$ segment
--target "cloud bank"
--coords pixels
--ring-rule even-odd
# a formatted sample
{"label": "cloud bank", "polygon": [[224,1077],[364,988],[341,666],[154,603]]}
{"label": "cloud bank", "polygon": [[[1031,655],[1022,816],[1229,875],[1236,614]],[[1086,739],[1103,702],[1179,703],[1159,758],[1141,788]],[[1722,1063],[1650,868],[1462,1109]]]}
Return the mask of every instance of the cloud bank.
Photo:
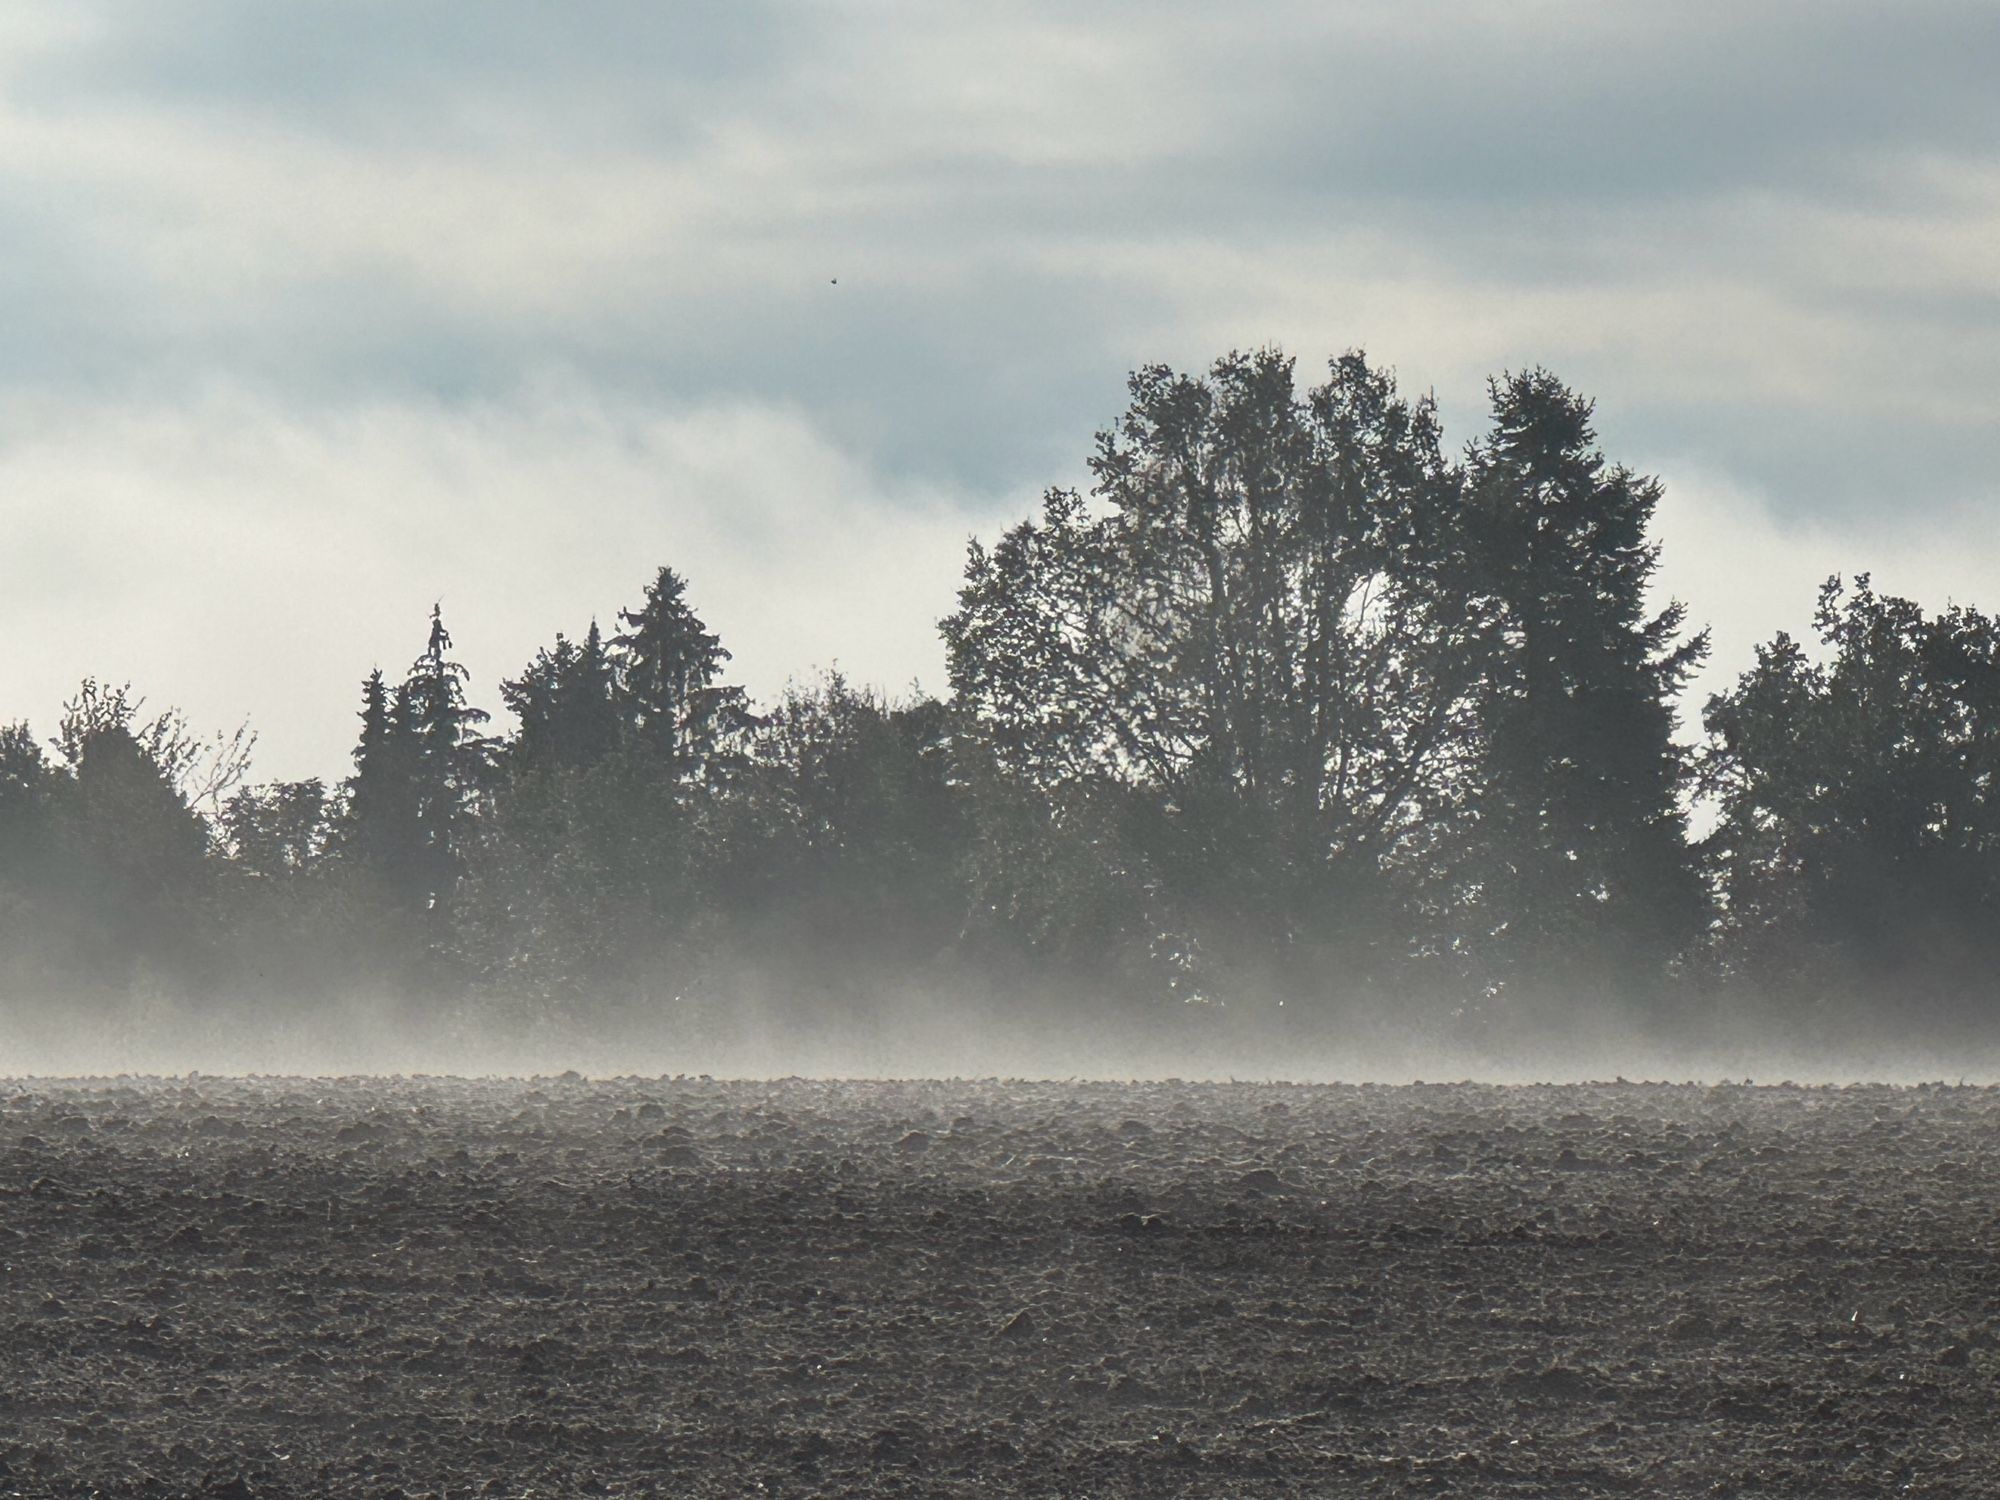
{"label": "cloud bank", "polygon": [[430,600],[440,599],[480,704],[498,709],[497,678],[514,674],[559,629],[580,637],[594,615],[610,631],[664,559],[693,579],[692,602],[734,654],[733,676],[767,699],[792,675],[831,665],[893,689],[945,685],[934,622],[951,608],[967,535],[989,517],[964,498],[894,483],[866,469],[798,412],[729,403],[676,409],[608,405],[575,386],[549,386],[497,401],[422,405],[398,401],[320,409],[309,417],[244,391],[219,387],[182,404],[43,409],[0,431],[0,492],[11,496],[13,546],[0,562],[0,588],[15,630],[50,647],[0,663],[0,694],[48,727],[81,671],[124,681],[210,726],[253,720],[260,776],[341,775],[353,739],[361,676],[374,664],[397,676],[422,649]]}
{"label": "cloud bank", "polygon": [[940,675],[930,623],[948,602],[964,537],[1020,512],[1043,484],[1073,482],[1131,367],[1276,341],[1312,365],[1357,344],[1442,400],[1450,433],[1475,434],[1488,373],[1543,363],[1597,398],[1607,448],[1668,481],[1669,582],[1718,625],[1720,671],[1758,617],[1803,626],[1815,569],[1874,566],[1884,586],[2000,603],[1989,535],[2000,512],[2000,112],[1991,108],[2000,12],[1976,0],[1607,6],[1576,3],[1269,4],[1254,23],[1199,5],[841,3],[559,7],[503,0],[463,13],[373,0],[28,1],[0,22],[0,629],[34,647],[0,664],[0,713],[47,715],[83,670],[116,677],[216,721],[254,715],[272,774],[335,773],[348,728],[325,715],[373,660],[394,668],[438,595],[483,680],[516,668],[535,643],[628,600],[658,562],[682,568],[756,687],[834,656],[886,682]]}

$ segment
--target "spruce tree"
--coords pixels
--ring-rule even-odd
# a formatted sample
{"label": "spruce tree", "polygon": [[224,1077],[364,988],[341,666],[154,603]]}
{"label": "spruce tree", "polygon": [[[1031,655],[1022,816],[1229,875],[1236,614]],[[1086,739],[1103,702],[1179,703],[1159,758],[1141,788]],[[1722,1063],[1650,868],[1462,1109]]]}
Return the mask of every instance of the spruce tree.
{"label": "spruce tree", "polygon": [[397,704],[411,751],[418,839],[418,868],[425,905],[436,912],[445,910],[462,866],[461,847],[464,824],[483,781],[491,747],[478,730],[491,716],[467,704],[463,690],[470,673],[449,657],[453,642],[441,619],[441,607],[434,605],[426,648],[413,664]]}
{"label": "spruce tree", "polygon": [[1657,481],[1608,464],[1596,445],[1591,404],[1539,369],[1492,383],[1492,434],[1469,455],[1468,478],[1488,634],[1475,856],[1469,868],[1482,948],[1495,983],[1535,978],[1555,988],[1641,990],[1701,932],[1706,901],[1687,841],[1680,796],[1688,765],[1673,740],[1676,695],[1707,649],[1706,632],[1683,637],[1684,608],[1676,602],[1651,612],[1644,594],[1660,554],[1648,531],[1661,492]]}
{"label": "spruce tree", "polygon": [[378,668],[365,679],[361,734],[353,755],[355,769],[347,782],[347,807],[341,845],[342,862],[364,873],[396,905],[416,905],[420,884],[420,847],[411,702],[407,684],[390,693]]}
{"label": "spruce tree", "polygon": [[517,771],[551,770],[561,764],[559,709],[561,682],[573,669],[577,649],[562,633],[557,634],[553,648],[540,649],[518,678],[501,681],[500,694],[505,707],[516,716],[519,727],[508,751],[511,767]]}
{"label": "spruce tree", "polygon": [[519,678],[501,683],[502,698],[520,724],[508,754],[514,769],[527,771],[588,769],[605,759],[618,745],[619,731],[614,674],[598,624],[593,620],[581,647],[558,632],[553,648],[541,649]]}
{"label": "spruce tree", "polygon": [[753,724],[743,690],[716,682],[730,654],[685,601],[686,583],[671,567],[661,567],[638,610],[619,612],[626,630],[612,640],[624,727],[636,751],[680,779],[700,779],[719,768],[730,740]]}
{"label": "spruce tree", "polygon": [[617,749],[619,730],[615,671],[598,623],[594,618],[567,674],[558,679],[557,694],[561,729],[558,738],[561,759],[565,764],[584,770],[599,763]]}

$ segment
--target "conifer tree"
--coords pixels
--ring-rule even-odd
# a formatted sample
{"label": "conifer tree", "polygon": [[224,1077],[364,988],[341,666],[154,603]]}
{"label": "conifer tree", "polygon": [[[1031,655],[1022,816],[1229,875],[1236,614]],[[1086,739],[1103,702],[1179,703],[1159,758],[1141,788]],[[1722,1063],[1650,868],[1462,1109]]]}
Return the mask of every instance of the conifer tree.
{"label": "conifer tree", "polygon": [[620,611],[619,619],[627,628],[612,641],[623,721],[634,750],[680,779],[701,779],[734,759],[727,751],[732,738],[751,728],[752,720],[742,688],[717,684],[730,654],[685,601],[686,583],[671,567],[662,567],[637,611]]}
{"label": "conifer tree", "polygon": [[581,647],[559,632],[552,648],[542,648],[518,678],[501,683],[502,699],[517,718],[520,727],[509,751],[513,765],[519,770],[584,769],[599,763],[617,747],[619,728],[613,671],[598,624],[593,620]]}
{"label": "conifer tree", "polygon": [[516,717],[519,726],[509,750],[511,765],[517,771],[551,770],[560,764],[560,686],[573,669],[577,652],[573,644],[559,631],[553,647],[540,649],[518,678],[501,681],[500,692],[503,703]]}
{"label": "conifer tree", "polygon": [[413,664],[397,703],[412,759],[419,870],[425,906],[440,912],[446,909],[460,870],[464,824],[482,784],[490,755],[490,743],[477,731],[491,716],[467,704],[463,690],[470,673],[450,657],[452,640],[442,621],[441,607],[434,605],[426,648]]}
{"label": "conifer tree", "polygon": [[1676,602],[1650,612],[1645,595],[1660,553],[1648,530],[1661,492],[1657,481],[1608,464],[1596,445],[1591,404],[1541,369],[1492,383],[1492,433],[1470,456],[1468,479],[1488,633],[1478,784],[1479,829],[1471,873],[1480,945],[1496,982],[1531,977],[1566,988],[1643,987],[1702,929],[1706,902],[1687,842],[1680,794],[1689,770],[1673,739],[1677,692],[1707,651],[1707,632],[1683,637],[1684,608]]}
{"label": "conifer tree", "polygon": [[558,739],[560,759],[566,764],[583,770],[600,763],[617,748],[619,736],[616,672],[598,623],[593,618],[568,674],[557,683],[561,730]]}
{"label": "conifer tree", "polygon": [[411,700],[407,683],[391,694],[378,668],[365,679],[361,734],[353,756],[355,768],[347,783],[347,808],[340,849],[344,860],[363,871],[398,905],[415,904],[421,880],[419,866],[420,835]]}

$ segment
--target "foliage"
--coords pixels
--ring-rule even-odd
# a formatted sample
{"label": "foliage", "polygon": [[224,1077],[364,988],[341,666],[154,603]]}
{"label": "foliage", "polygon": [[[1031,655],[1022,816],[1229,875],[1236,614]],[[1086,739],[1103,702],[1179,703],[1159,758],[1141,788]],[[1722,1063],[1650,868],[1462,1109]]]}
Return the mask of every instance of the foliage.
{"label": "foliage", "polygon": [[595,620],[580,647],[558,632],[553,649],[540,650],[519,678],[501,683],[502,700],[519,725],[509,750],[511,763],[519,770],[586,769],[603,761],[623,743],[618,679]]}
{"label": "foliage", "polygon": [[612,641],[620,705],[629,743],[674,776],[698,780],[723,773],[736,764],[737,739],[753,726],[743,690],[717,681],[730,655],[687,603],[685,581],[671,568],[661,567],[637,611],[621,611],[618,618],[628,628]]}
{"label": "foliage", "polygon": [[354,770],[345,785],[345,802],[335,838],[337,852],[353,873],[370,881],[392,907],[412,910],[421,902],[421,842],[414,701],[407,683],[391,694],[378,667],[364,680],[360,736],[353,756]]}
{"label": "foliage", "polygon": [[209,907],[214,861],[208,826],[190,799],[209,801],[241,775],[247,756],[247,731],[205,742],[190,733],[180,715],[171,711],[144,722],[129,691],[86,681],[65,709],[56,741],[61,765],[50,764],[22,725],[0,733],[0,935],[7,948],[3,970],[57,980],[80,997],[111,997],[168,972],[204,973],[215,933]]}
{"label": "foliage", "polygon": [[1626,994],[1641,986],[1700,933],[1705,916],[1701,886],[1688,858],[1681,793],[1689,772],[1673,739],[1676,695],[1708,649],[1706,632],[1682,638],[1683,606],[1648,612],[1645,590],[1658,564],[1658,544],[1648,536],[1660,486],[1606,461],[1595,445],[1590,404],[1542,370],[1493,382],[1493,432],[1468,458],[1467,492],[1481,616],[1488,636],[1479,711],[1476,833],[1468,847],[1469,940],[1490,982],[1525,981]]}
{"label": "foliage", "polygon": [[921,698],[899,704],[854,687],[835,671],[811,686],[793,685],[755,733],[748,770],[721,811],[712,858],[717,894],[736,922],[740,943],[813,966],[918,969],[955,940],[964,918],[959,875],[965,844],[965,819],[953,778],[950,720],[944,704]]}
{"label": "foliage", "polygon": [[670,997],[687,986],[686,950],[699,939],[703,903],[694,842],[694,816],[675,785],[639,754],[623,750],[589,767],[518,770],[501,785],[467,852],[467,872],[455,915],[459,957],[494,991],[564,1012],[613,1008],[662,992]]}
{"label": "foliage", "polygon": [[[1199,969],[1281,952],[1337,934],[1356,956],[1391,913],[1408,913],[1441,831],[1462,813],[1476,655],[1457,475],[1443,459],[1433,404],[1407,402],[1356,353],[1335,361],[1325,384],[1299,395],[1288,358],[1269,352],[1219,360],[1205,380],[1154,367],[1133,377],[1128,413],[1098,440],[1091,502],[1071,490],[1050,492],[1039,518],[970,553],[958,612],[943,624],[957,698],[989,745],[996,770],[1054,813],[1056,842],[1078,837],[1104,857],[1065,862],[1090,879],[1120,879],[1169,967],[1200,991]],[[987,867],[1035,870],[1012,816],[1014,857]]]}
{"label": "foliage", "polygon": [[181,711],[170,708],[144,722],[138,717],[144,700],[132,698],[130,685],[111,687],[86,677],[74,698],[66,703],[55,743],[69,767],[78,768],[99,736],[129,737],[144,760],[169,784],[178,798],[189,806],[216,810],[224,794],[244,779],[256,740],[246,724],[206,740],[191,731]]}
{"label": "foliage", "polygon": [[619,612],[628,630],[606,645],[594,621],[579,648],[560,635],[501,690],[520,727],[501,755],[493,794],[469,850],[456,947],[466,964],[498,990],[568,1012],[675,999],[690,987],[693,959],[710,923],[711,826],[732,777],[745,763],[744,743],[756,724],[743,691],[718,681],[729,654],[688,605],[684,579],[662,567],[637,610]]}
{"label": "foliage", "polygon": [[[435,1010],[499,1005],[594,1025],[641,1013],[674,1023],[778,1005],[841,1027],[900,989],[1032,1000],[1054,995],[1153,1005],[1142,1025],[1168,1025],[1159,997],[1191,1028],[1294,1005],[1329,1027],[1356,1018],[1523,1029],[1542,1005],[1564,1018],[1638,1001],[1659,1026],[1693,1027],[1698,990],[1744,1013],[1829,1019],[1899,997],[1900,1014],[1968,1032],[1993,1023],[1990,976],[2000,964],[2000,623],[1964,606],[1932,616],[1859,580],[1822,591],[1813,647],[1781,634],[1708,710],[1698,751],[1678,743],[1674,704],[1707,646],[1678,605],[1654,606],[1656,482],[1606,460],[1588,402],[1539,369],[1493,382],[1490,430],[1449,459],[1434,406],[1351,352],[1305,389],[1286,356],[1226,355],[1200,376],[1144,368],[1088,461],[1090,489],[1051,489],[1033,517],[968,552],[956,610],[942,623],[951,695],[891,698],[827,672],[757,713],[678,572],[661,566],[613,633],[558,634],[497,691],[513,726],[492,736],[439,610],[402,676],[368,674],[347,778],[249,784],[249,730],[202,738],[173,710],[149,716],[130,689],[85,680],[46,746],[23,725],[0,727],[0,986],[111,1002],[138,993],[395,996]],[[1699,796],[1713,832],[1689,842],[1689,797]]]}
{"label": "foliage", "polygon": [[320,778],[241,788],[224,804],[219,822],[228,859],[245,874],[261,880],[278,880],[310,874],[319,869],[330,853],[335,809]]}
{"label": "foliage", "polygon": [[1730,692],[1711,698],[1704,717],[1711,736],[1700,771],[1720,816],[1704,847],[1723,904],[1719,961],[1743,986],[1796,1008],[1895,992],[1912,1013],[1964,1023],[1991,1006],[1991,976],[2000,960],[2000,620],[1960,606],[1929,617],[1911,600],[1878,594],[1864,573],[1849,587],[1834,577],[1823,587],[1815,617],[1820,659],[1785,633],[1764,647]]}

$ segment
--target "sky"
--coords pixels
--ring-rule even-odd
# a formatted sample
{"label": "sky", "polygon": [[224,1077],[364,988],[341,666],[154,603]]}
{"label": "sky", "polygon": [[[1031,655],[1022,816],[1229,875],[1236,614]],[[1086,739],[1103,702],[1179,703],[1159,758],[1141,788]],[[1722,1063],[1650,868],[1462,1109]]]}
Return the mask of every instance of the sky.
{"label": "sky", "polygon": [[1351,347],[1438,398],[1452,442],[1479,436],[1489,375],[1541,364],[1593,398],[1606,453],[1663,481],[1661,580],[1716,636],[1696,697],[1726,685],[1776,629],[1805,630],[1819,579],[1869,568],[1883,591],[2000,608],[2000,7],[1982,0],[1573,3],[1569,0],[1269,0],[1251,8],[1144,3],[721,3],[350,0],[10,0],[0,20],[0,720],[28,717],[46,734],[82,676],[120,682],[207,730],[252,724],[259,779],[345,773],[363,675],[414,659],[439,600],[481,703],[547,641],[634,604],[660,564],[674,565],[756,695],[827,665],[884,688],[945,687],[935,621],[950,609],[966,544],[1027,514],[1044,487],[1082,483],[1093,433],[1121,413],[1127,372],[1153,361],[1197,369],[1229,349],[1283,346],[1308,378]]}

